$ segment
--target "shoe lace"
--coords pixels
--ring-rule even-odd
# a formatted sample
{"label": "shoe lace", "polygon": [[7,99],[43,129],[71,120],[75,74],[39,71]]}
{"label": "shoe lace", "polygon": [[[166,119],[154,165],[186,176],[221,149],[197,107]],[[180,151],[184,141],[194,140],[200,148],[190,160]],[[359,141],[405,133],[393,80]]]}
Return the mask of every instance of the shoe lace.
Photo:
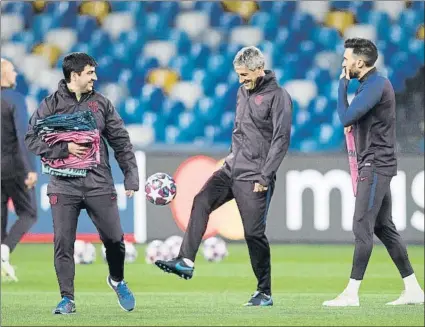
{"label": "shoe lace", "polygon": [[131,292],[128,287],[126,282],[122,281],[122,282],[118,284],[117,289],[118,295],[122,298],[124,299],[129,297],[131,296]]}

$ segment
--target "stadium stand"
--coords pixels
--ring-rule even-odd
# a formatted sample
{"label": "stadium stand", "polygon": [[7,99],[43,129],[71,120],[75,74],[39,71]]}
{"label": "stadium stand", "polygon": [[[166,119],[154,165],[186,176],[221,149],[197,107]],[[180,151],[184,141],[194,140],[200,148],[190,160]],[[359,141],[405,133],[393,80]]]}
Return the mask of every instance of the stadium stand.
{"label": "stadium stand", "polygon": [[[243,1],[201,2],[167,2],[157,1],[135,2],[118,1],[112,2],[102,1],[50,2],[46,1],[22,2],[2,2],[2,54],[18,64],[22,74],[19,78],[19,90],[26,95],[31,110],[50,92],[54,90],[60,77],[61,59],[69,51],[84,51],[95,57],[99,64],[97,89],[111,98],[134,136],[135,142],[144,146],[151,144],[195,143],[201,145],[230,143],[238,80],[232,69],[233,57],[242,46],[254,44],[263,50],[268,60],[267,67],[275,70],[280,83],[287,88],[294,101],[293,125],[291,150],[304,152],[339,151],[343,146],[343,129],[335,113],[337,80],[339,75],[344,38],[361,36],[376,40],[380,53],[379,69],[391,80],[397,93],[406,93],[406,80],[415,76],[424,64],[424,2],[386,1],[314,1],[314,11],[310,2],[265,2]],[[352,97],[359,84],[352,81],[349,91]]]}

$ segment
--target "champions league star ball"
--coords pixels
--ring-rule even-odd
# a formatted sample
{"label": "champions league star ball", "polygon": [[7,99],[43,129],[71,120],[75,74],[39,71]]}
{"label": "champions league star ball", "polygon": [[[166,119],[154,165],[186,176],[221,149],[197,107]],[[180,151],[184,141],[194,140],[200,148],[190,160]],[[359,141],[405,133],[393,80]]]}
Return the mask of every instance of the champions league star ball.
{"label": "champions league star ball", "polygon": [[216,237],[210,237],[203,242],[203,248],[202,246],[203,254],[204,258],[208,261],[213,262],[218,262],[224,259],[228,254],[226,243],[223,239]]}
{"label": "champions league star ball", "polygon": [[160,240],[152,240],[154,241],[150,242],[146,248],[145,255],[145,259],[146,263],[151,264],[152,264],[157,260],[168,260],[172,259],[170,249],[168,245],[164,242]]}
{"label": "champions league star ball", "polygon": [[88,242],[85,242],[81,240],[76,240],[74,244],[74,260],[75,264],[89,264],[93,263],[96,259],[96,250],[93,244]]}
{"label": "champions league star ball", "polygon": [[[130,242],[126,241],[124,241],[125,245],[125,262],[128,263],[132,263],[136,261],[138,254],[138,252],[134,244]],[[104,245],[102,245],[102,256],[104,261],[106,262],[106,249]]]}
{"label": "champions league star ball", "polygon": [[169,204],[173,200],[176,195],[177,189],[176,184],[172,177],[165,173],[158,172],[150,176],[147,180],[145,184],[146,199],[150,202],[156,205],[161,205],[161,206]]}

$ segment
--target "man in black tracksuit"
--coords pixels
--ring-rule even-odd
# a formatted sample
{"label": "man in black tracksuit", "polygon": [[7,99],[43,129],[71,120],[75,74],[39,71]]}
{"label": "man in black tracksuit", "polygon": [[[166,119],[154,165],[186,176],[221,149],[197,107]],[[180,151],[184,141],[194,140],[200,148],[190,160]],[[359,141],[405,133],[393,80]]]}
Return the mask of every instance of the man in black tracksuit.
{"label": "man in black tracksuit", "polygon": [[224,166],[213,174],[194,199],[191,215],[178,258],[170,261],[156,261],[157,266],[166,271],[174,273],[187,279],[192,277],[195,257],[206,229],[210,213],[231,199],[235,199],[243,222],[245,238],[247,243],[252,267],[258,282],[257,290],[246,304],[248,306],[265,306],[272,305],[271,288],[270,248],[265,232],[267,211],[273,194],[276,173],[289,147],[292,116],[292,102],[288,93],[277,84],[274,72],[264,70],[264,57],[256,47],[248,47],[243,49],[235,56],[234,67],[243,86],[238,89],[236,114],[230,154],[226,157]]}
{"label": "man in black tracksuit", "polygon": [[[377,48],[371,41],[359,38],[345,40],[345,49],[343,64],[343,72],[340,77],[338,104],[338,113],[341,121],[346,129],[354,128],[354,134],[358,160],[359,174],[353,224],[353,230],[355,237],[355,247],[352,270],[349,282],[344,292],[335,299],[322,303],[326,306],[359,306],[358,291],[372,252],[374,234],[382,241],[399,271],[405,285],[405,289],[400,298],[387,304],[394,305],[424,303],[424,294],[416,278],[408,257],[406,248],[392,220],[392,212],[390,182],[397,172],[397,161],[395,152],[396,140],[395,133],[396,111],[395,94],[390,81],[379,74],[374,66],[378,56]],[[361,83],[350,105],[347,101],[347,91],[349,80],[356,77]]]}
{"label": "man in black tracksuit", "polygon": [[95,225],[106,248],[106,256],[109,268],[108,285],[117,293],[120,306],[127,311],[133,310],[135,303],[134,297],[124,281],[124,268],[125,248],[117,204],[117,197],[109,162],[107,141],[115,153],[115,157],[124,175],[124,183],[127,196],[131,197],[139,188],[139,179],[137,165],[132,145],[121,118],[109,100],[92,88],[97,79],[95,71],[97,64],[93,58],[83,53],[72,53],[64,58],[63,69],[65,79],[60,81],[57,91],[43,100],[40,106],[31,118],[26,140],[27,147],[37,155],[50,159],[66,158],[70,153],[80,158],[88,148],[71,142],[63,142],[50,146],[37,135],[33,128],[38,120],[56,114],[69,114],[79,111],[92,110],[101,137],[100,148],[100,163],[94,170],[89,170],[86,177],[61,177],[51,176],[47,191],[49,195],[53,218],[54,231],[55,267],[62,299],[53,313],[66,314],[75,312],[74,293],[74,282],[75,268],[73,256],[78,216],[81,209],[85,209]]}
{"label": "man in black tracksuit", "polygon": [[[3,274],[14,281],[18,280],[15,274],[15,270],[9,261],[9,257],[22,237],[29,231],[36,221],[37,217],[36,197],[34,187],[37,181],[34,157],[25,147],[24,140],[28,122],[27,108],[24,96],[13,89],[15,87],[17,74],[12,63],[2,57],[1,62],[1,244],[1,268]],[[7,233],[8,217],[8,209],[7,205],[9,198],[11,198],[18,218]]]}

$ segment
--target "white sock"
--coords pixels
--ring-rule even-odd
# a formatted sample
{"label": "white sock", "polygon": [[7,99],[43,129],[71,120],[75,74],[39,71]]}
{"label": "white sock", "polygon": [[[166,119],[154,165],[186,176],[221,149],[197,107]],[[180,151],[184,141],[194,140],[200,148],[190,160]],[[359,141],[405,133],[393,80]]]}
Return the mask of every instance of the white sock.
{"label": "white sock", "polygon": [[405,289],[406,291],[413,290],[421,289],[421,288],[414,273],[404,278],[403,277],[404,286],[405,284]]}
{"label": "white sock", "polygon": [[118,282],[114,281],[111,277],[111,284],[116,287],[120,282]]}
{"label": "white sock", "polygon": [[345,290],[345,292],[349,294],[349,295],[353,295],[357,296],[358,294],[359,288],[362,281],[363,280],[356,280],[351,278],[350,277],[349,282]]}
{"label": "white sock", "polygon": [[9,261],[10,249],[6,244],[1,244],[1,260],[4,261]]}
{"label": "white sock", "polygon": [[183,258],[183,260],[187,266],[188,266],[192,268],[194,267],[194,262],[192,260],[185,258]]}

